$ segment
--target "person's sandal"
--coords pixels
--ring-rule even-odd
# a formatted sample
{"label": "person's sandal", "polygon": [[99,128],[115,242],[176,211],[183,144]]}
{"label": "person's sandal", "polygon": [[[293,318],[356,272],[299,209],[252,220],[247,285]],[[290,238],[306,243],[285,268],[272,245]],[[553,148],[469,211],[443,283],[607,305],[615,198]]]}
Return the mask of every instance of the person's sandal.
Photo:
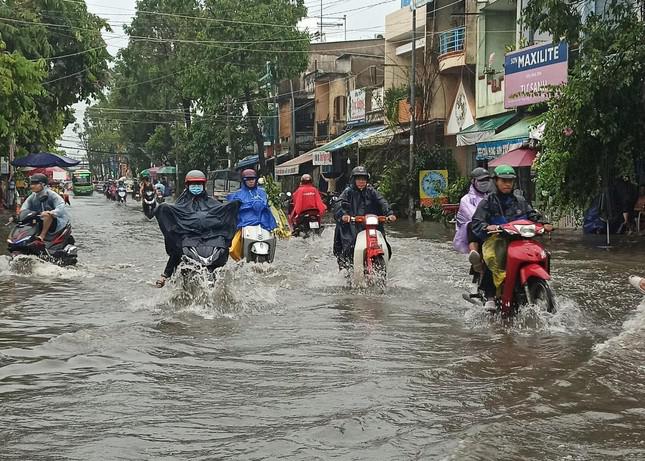
{"label": "person's sandal", "polygon": [[166,278],[165,276],[161,276],[161,278],[156,281],[156,286],[157,288],[161,288],[164,287],[165,284],[167,279]]}

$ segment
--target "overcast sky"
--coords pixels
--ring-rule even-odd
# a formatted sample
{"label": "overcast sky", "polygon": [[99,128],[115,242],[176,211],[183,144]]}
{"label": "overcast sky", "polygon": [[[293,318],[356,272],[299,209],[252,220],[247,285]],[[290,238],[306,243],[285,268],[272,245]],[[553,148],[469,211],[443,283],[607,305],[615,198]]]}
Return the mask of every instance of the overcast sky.
{"label": "overcast sky", "polygon": [[[323,23],[340,23],[344,22],[330,17],[338,18],[347,15],[347,39],[368,39],[384,32],[384,22],[386,15],[400,8],[401,0],[323,0],[323,15],[330,18],[324,19]],[[129,23],[134,15],[135,11],[136,0],[88,0],[87,5],[89,11],[105,19],[111,24],[113,32],[104,35],[110,54],[115,56],[120,48],[127,46],[127,37],[123,31],[123,25]],[[301,23],[301,28],[307,28],[313,32],[319,30],[320,0],[305,0],[305,4],[308,8],[308,18]],[[344,27],[325,27],[326,41],[344,41]],[[64,146],[74,146],[78,145],[78,139],[72,130],[73,124],[66,129],[60,144]],[[80,103],[75,106],[77,122],[82,125],[85,108],[85,103]],[[66,148],[68,154],[76,156],[84,154],[74,149]]]}

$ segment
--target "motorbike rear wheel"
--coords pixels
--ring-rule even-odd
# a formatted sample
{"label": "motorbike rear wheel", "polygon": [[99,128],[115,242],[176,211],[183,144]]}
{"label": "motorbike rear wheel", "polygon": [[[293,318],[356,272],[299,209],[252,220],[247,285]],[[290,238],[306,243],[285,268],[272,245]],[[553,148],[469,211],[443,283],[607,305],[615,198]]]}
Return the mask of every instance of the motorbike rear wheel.
{"label": "motorbike rear wheel", "polygon": [[528,290],[531,298],[529,301],[543,311],[550,313],[554,313],[556,309],[555,308],[554,294],[548,282],[545,280],[533,277],[528,280]]}

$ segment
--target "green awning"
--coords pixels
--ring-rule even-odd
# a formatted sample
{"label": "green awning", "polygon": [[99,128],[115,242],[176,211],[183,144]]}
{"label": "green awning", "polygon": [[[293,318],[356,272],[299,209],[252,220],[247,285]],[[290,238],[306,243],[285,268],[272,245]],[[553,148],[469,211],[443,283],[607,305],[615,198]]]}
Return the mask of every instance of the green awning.
{"label": "green awning", "polygon": [[473,145],[490,139],[505,125],[518,115],[516,112],[509,112],[503,114],[478,120],[476,123],[463,130],[457,134],[457,146]]}
{"label": "green awning", "polygon": [[385,129],[384,125],[379,125],[375,126],[372,126],[360,128],[355,128],[343,134],[324,145],[316,148],[311,152],[333,152],[349,146],[359,142],[359,141]]}
{"label": "green awning", "polygon": [[540,124],[544,118],[544,114],[526,117],[500,132],[487,141],[496,141],[520,138],[529,138],[530,129]]}

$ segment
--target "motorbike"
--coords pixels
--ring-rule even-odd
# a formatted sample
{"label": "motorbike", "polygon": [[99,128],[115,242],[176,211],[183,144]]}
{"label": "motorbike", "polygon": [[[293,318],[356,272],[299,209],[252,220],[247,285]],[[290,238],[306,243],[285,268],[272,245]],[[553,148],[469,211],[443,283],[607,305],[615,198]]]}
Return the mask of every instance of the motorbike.
{"label": "motorbike", "polygon": [[309,234],[320,235],[322,231],[321,220],[318,210],[307,210],[297,216],[293,224],[293,228],[292,235],[297,237],[301,235],[305,238],[309,237]]}
{"label": "motorbike", "polygon": [[357,225],[362,225],[363,229],[357,234],[354,248],[353,259],[353,273],[355,282],[363,282],[369,285],[385,285],[387,276],[387,267],[390,257],[390,250],[384,236],[378,228],[380,224],[387,222],[387,216],[368,215],[351,217],[351,222]]}
{"label": "motorbike", "polygon": [[[503,285],[502,296],[496,300],[497,310],[504,317],[509,317],[517,313],[521,306],[529,304],[535,305],[541,310],[551,313],[555,312],[555,297],[549,282],[551,278],[550,273],[550,255],[541,243],[535,240],[536,236],[545,234],[544,225],[526,220],[518,220],[500,226],[497,232],[509,240],[506,261],[506,277]],[[486,299],[481,289],[478,293],[468,296],[472,298],[478,298],[484,303]]]}
{"label": "motorbike", "polygon": [[42,221],[38,213],[30,210],[22,210],[19,214],[16,220],[16,224],[7,240],[8,244],[8,251],[13,259],[21,255],[34,255],[45,261],[61,266],[75,265],[77,262],[77,249],[74,238],[71,233],[71,225],[69,224],[49,238],[43,242],[36,238],[42,230]]}
{"label": "motorbike", "polygon": [[121,204],[126,204],[127,192],[125,188],[126,187],[120,187],[117,189],[117,193],[118,203]]}
{"label": "motorbike", "polygon": [[216,246],[215,242],[207,241],[201,241],[195,242],[193,241],[182,247],[183,254],[181,259],[187,264],[182,270],[182,274],[186,276],[189,266],[205,268],[209,273],[213,273],[216,268],[224,266],[228,260],[229,248],[220,247]]}
{"label": "motorbike", "polygon": [[276,237],[270,232],[264,229],[259,225],[247,226],[242,228],[242,252],[243,258],[248,262],[254,262],[261,263],[266,262],[271,263],[274,258],[276,246]]}
{"label": "motorbike", "polygon": [[146,216],[150,219],[152,219],[157,203],[155,195],[155,192],[151,190],[146,190],[148,191],[144,191],[144,196],[142,202],[143,211]]}

